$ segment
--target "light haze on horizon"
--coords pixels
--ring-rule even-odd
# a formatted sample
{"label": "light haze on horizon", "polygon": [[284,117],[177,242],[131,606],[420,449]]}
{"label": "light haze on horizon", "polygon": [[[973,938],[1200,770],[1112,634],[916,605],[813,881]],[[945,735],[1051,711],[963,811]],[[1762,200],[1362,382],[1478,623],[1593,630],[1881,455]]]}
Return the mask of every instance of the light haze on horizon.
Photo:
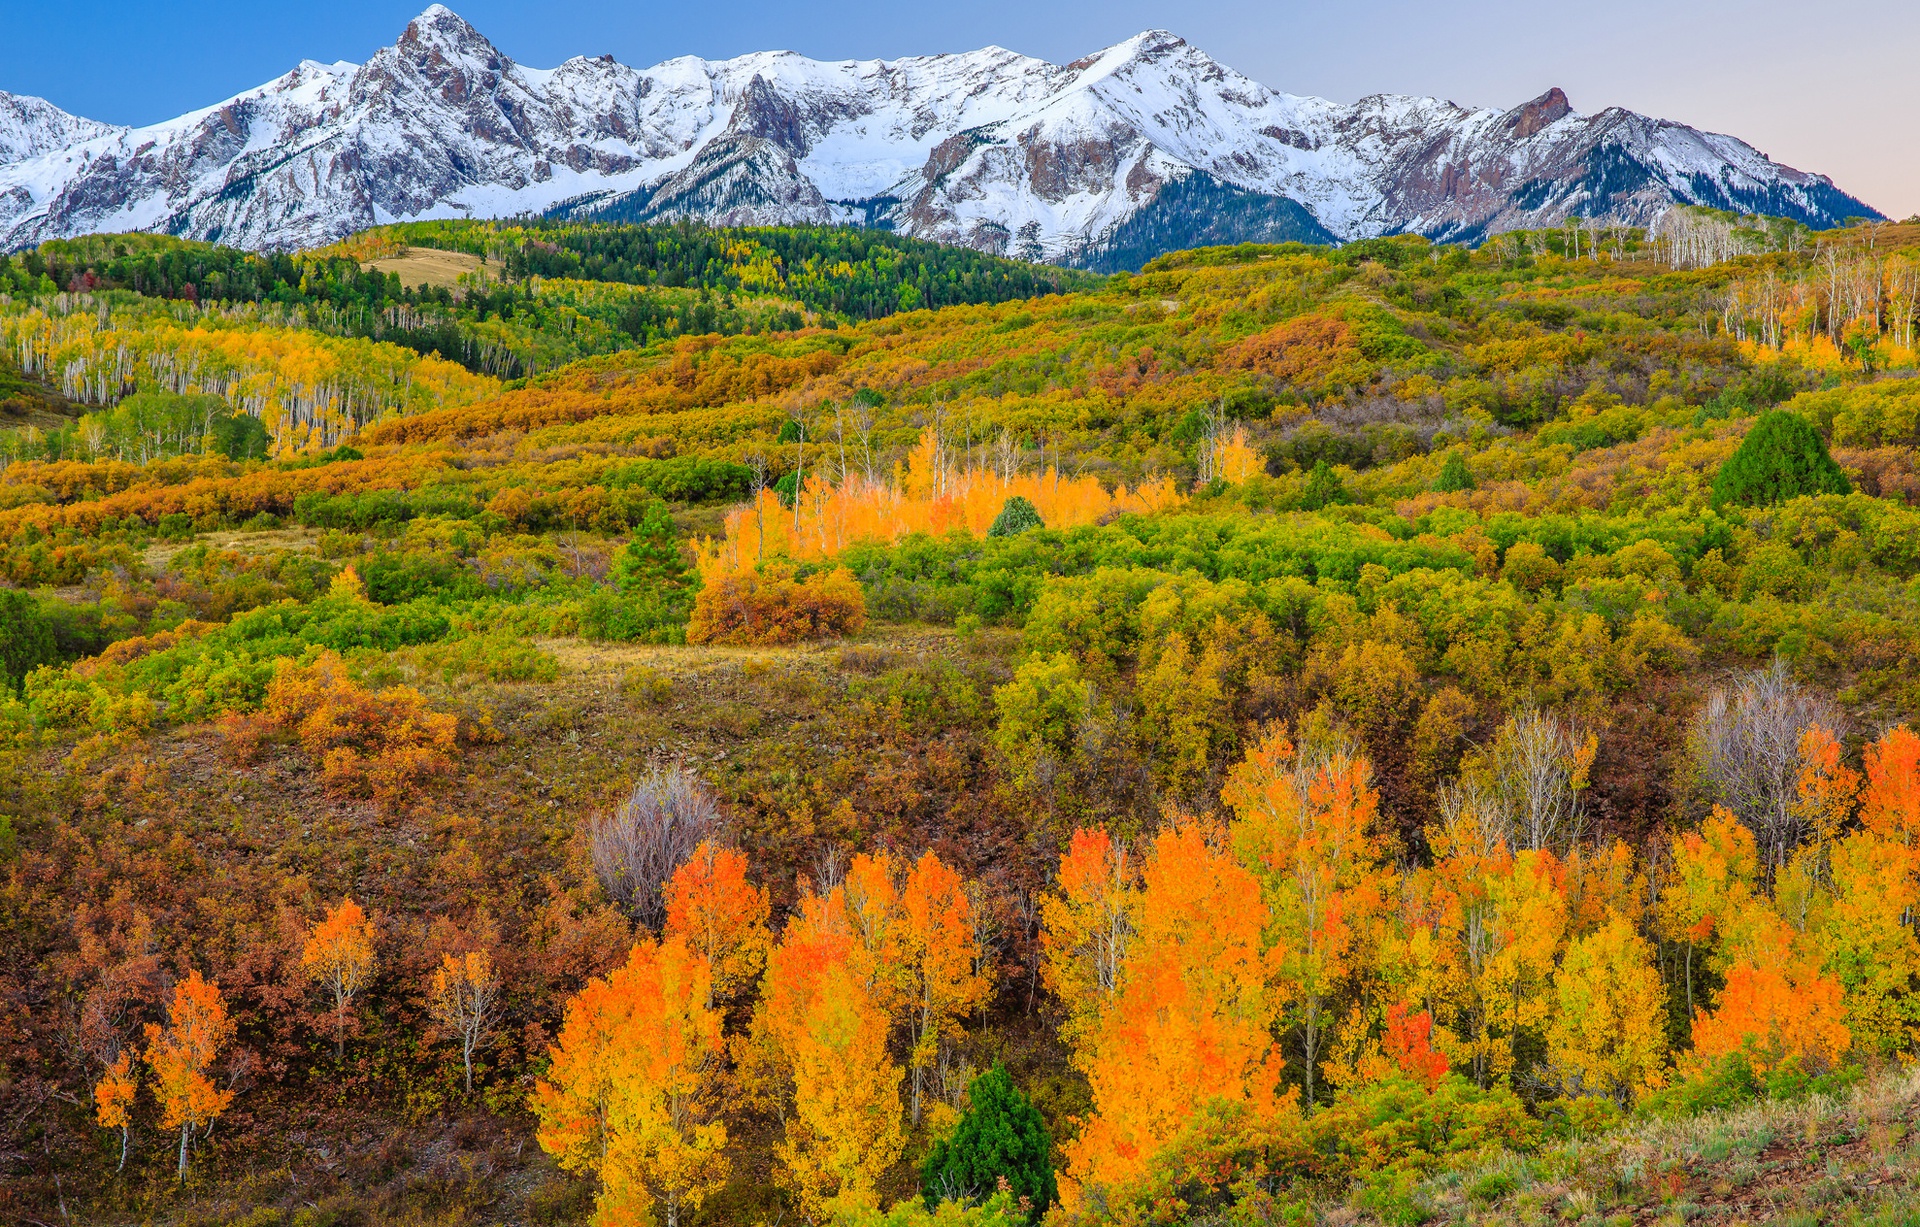
{"label": "light haze on horizon", "polygon": [[[1920,6],[1845,0],[1818,6],[1770,0],[1624,0],[1603,9],[1484,0],[1448,5],[1389,0],[1363,5],[1226,0],[980,1],[963,7],[853,0],[833,5],[739,0],[727,4],[672,5],[591,0],[445,0],[514,61],[547,69],[572,56],[609,54],[637,68],[687,54],[713,59],[784,48],[818,59],[885,58],[969,50],[992,43],[1061,64],[1150,28],[1167,28],[1271,89],[1344,101],[1379,92],[1438,96],[1472,106],[1512,107],[1558,85],[1582,113],[1617,106],[1739,137],[1784,165],[1822,174],[1893,218],[1920,213],[1920,147],[1912,131],[1920,106]],[[158,122],[264,83],[305,59],[361,61],[392,41],[429,0],[342,0],[297,4],[276,0],[195,0],[158,4],[112,0],[0,0],[0,90],[41,96],[72,113],[122,125]]]}

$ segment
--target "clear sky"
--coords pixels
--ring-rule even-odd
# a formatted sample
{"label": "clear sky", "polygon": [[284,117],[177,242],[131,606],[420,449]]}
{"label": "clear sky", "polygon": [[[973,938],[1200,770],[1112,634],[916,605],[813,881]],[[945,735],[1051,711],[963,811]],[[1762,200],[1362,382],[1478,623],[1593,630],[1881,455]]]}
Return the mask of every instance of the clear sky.
{"label": "clear sky", "polygon": [[[1620,0],[1604,5],[1542,5],[1533,0],[1388,1],[1331,3],[1240,0],[839,0],[832,4],[728,0],[695,2],[448,0],[454,8],[520,63],[547,68],[575,54],[608,54],[637,67],[686,53],[713,58],[782,47],[818,58],[889,57],[999,45],[1062,63],[1148,28],[1168,28],[1269,87],[1347,102],[1374,91],[1432,94],[1470,105],[1514,106],[1558,84],[1582,112],[1617,105],[1742,137],[1779,162],[1831,175],[1839,186],[1896,218],[1920,212],[1920,4],[1909,0]],[[0,0],[0,89],[39,95],[75,113],[117,123],[155,122],[265,82],[305,59],[358,61],[395,38],[426,0]]]}

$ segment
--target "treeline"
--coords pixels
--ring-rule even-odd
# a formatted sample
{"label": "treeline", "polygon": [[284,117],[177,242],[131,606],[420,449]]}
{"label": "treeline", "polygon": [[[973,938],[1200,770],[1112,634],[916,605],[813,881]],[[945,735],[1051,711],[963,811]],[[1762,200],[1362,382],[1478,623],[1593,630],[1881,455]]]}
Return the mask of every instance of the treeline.
{"label": "treeline", "polygon": [[428,222],[389,228],[396,241],[498,257],[511,277],[568,277],[643,285],[784,291],[813,310],[859,320],[875,319],[903,310],[1007,301],[1091,287],[1098,279],[1062,269],[1028,264],[876,230],[853,227],[778,227],[723,229],[685,220],[651,225],[587,224],[572,222]]}

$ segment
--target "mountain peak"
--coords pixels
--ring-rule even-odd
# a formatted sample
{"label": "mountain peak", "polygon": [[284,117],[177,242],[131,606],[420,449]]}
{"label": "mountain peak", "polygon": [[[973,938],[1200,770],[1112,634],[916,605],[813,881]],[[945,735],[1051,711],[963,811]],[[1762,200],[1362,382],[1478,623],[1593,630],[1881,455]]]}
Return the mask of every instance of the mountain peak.
{"label": "mountain peak", "polygon": [[1516,138],[1526,139],[1573,112],[1566,94],[1556,86],[1522,106],[1508,113],[1504,123]]}
{"label": "mountain peak", "polygon": [[482,47],[489,51],[494,51],[491,43],[472,25],[444,5],[436,3],[430,6],[409,23],[399,39],[399,45],[425,44],[462,47]]}

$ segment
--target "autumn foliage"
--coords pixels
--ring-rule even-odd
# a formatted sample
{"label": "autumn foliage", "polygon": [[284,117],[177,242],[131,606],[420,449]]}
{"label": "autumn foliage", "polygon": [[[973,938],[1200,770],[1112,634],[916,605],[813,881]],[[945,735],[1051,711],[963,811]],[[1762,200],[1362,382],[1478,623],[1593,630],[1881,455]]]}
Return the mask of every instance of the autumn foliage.
{"label": "autumn foliage", "polygon": [[459,726],[456,717],[433,710],[419,691],[407,685],[372,691],[351,679],[339,656],[325,651],[306,665],[284,659],[278,664],[259,715],[235,724],[244,737],[254,728],[290,733],[317,759],[328,787],[349,795],[363,795],[391,805],[406,800],[421,782],[450,770]]}
{"label": "autumn foliage", "polygon": [[800,580],[776,567],[764,572],[749,570],[710,575],[696,597],[687,632],[688,642],[745,646],[789,644],[856,633],[866,624],[866,604],[863,589],[846,568],[832,568]]}
{"label": "autumn foliage", "polygon": [[151,1071],[155,1096],[162,1109],[161,1128],[180,1130],[178,1173],[184,1179],[193,1131],[209,1127],[230,1106],[235,1092],[220,1086],[211,1067],[233,1038],[234,1028],[219,987],[204,980],[196,969],[176,986],[168,1011],[167,1026],[147,1024],[145,1060]]}

